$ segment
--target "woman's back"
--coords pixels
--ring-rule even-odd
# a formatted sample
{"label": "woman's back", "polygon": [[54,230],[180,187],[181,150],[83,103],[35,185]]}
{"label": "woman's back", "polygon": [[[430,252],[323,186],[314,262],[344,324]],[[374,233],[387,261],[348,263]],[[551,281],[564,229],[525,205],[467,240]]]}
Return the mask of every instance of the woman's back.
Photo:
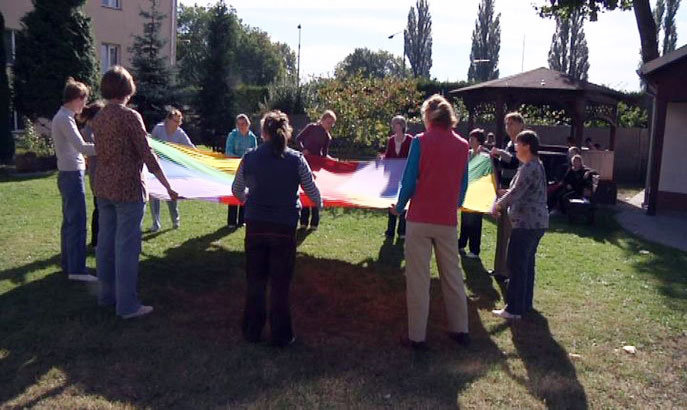
{"label": "woman's back", "polygon": [[150,172],[155,172],[161,168],[146,139],[147,133],[140,115],[135,111],[120,104],[107,104],[93,120],[92,127],[97,139],[95,143],[99,162],[96,172],[96,196],[116,201],[147,201],[147,191],[142,171],[143,162],[147,165]]}
{"label": "woman's back", "polygon": [[246,202],[246,220],[259,220],[292,225],[296,225],[299,215],[299,209],[298,190],[300,182],[300,169],[304,160],[301,153],[288,148],[286,148],[282,156],[275,155],[271,143],[267,142],[254,150],[245,153],[243,160],[243,168],[245,183],[249,190]]}

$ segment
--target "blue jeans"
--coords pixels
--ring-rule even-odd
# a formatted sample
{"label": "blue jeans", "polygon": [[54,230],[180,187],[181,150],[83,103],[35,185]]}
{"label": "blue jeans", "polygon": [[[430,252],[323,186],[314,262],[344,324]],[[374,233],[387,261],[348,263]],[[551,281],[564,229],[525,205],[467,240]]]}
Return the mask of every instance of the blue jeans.
{"label": "blue jeans", "polygon": [[141,247],[141,227],[145,206],[145,202],[117,202],[102,198],[98,198],[99,222],[98,245],[96,254],[97,262],[97,272],[101,287],[98,301],[100,305],[116,305],[116,313],[121,316],[136,312],[141,306],[137,293],[138,266]]}
{"label": "blue jeans", "polygon": [[86,207],[84,177],[84,171],[60,171],[58,175],[58,186],[62,199],[62,213],[63,217],[61,229],[61,266],[64,274],[84,274],[86,267],[86,238],[87,234],[86,223]]}
{"label": "blue jeans", "polygon": [[[152,228],[157,230],[161,228],[160,215],[160,200],[150,198],[150,204],[151,214],[153,222],[152,223]],[[179,222],[178,202],[170,200],[171,201],[166,201],[169,209],[171,219],[174,226],[178,226]]]}
{"label": "blue jeans", "polygon": [[538,245],[545,231],[544,229],[531,229],[513,228],[508,246],[507,262],[510,273],[510,277],[508,285],[506,298],[507,304],[506,311],[512,314],[521,315],[532,309],[533,303],[533,292],[535,273],[535,258]]}

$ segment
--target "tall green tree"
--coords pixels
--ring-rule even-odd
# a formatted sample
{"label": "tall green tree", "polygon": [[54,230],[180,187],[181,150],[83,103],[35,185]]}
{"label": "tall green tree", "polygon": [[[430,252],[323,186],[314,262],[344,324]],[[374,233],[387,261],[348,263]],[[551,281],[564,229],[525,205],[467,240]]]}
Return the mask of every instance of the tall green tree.
{"label": "tall green tree", "polygon": [[70,76],[95,88],[99,80],[98,64],[96,56],[90,18],[84,13],[83,6],[86,0],[33,0],[34,8],[22,18],[22,30],[18,32],[16,41],[18,50],[14,67],[15,102],[19,111],[31,119],[39,117],[51,118],[60,106],[62,93],[66,80]]}
{"label": "tall green tree", "polygon": [[132,69],[138,90],[131,100],[141,114],[149,131],[159,121],[164,118],[165,106],[170,104],[173,92],[171,92],[172,78],[168,57],[163,55],[164,40],[160,37],[160,29],[162,22],[166,16],[158,10],[159,0],[148,0],[149,6],[148,10],[141,9],[139,13],[143,21],[143,34],[134,36],[134,41],[129,50],[132,54]]}
{"label": "tall green tree", "polygon": [[236,53],[237,59],[235,66],[237,67],[236,76],[239,81],[246,84],[259,85],[264,86],[282,80],[286,77],[286,70],[283,55],[277,44],[272,42],[268,34],[260,29],[243,24],[240,28]]}
{"label": "tall green tree", "polygon": [[202,64],[206,56],[207,50],[208,26],[211,15],[211,8],[197,5],[191,6],[184,6],[182,3],[179,7],[177,18],[177,70],[178,68],[177,77],[179,85],[193,87],[199,85],[202,79],[203,68]]}
{"label": "tall green tree", "polygon": [[659,57],[656,23],[651,9],[650,0],[538,0],[542,2],[537,8],[541,16],[548,17],[559,15],[566,17],[575,10],[579,11],[584,15],[589,16],[590,21],[596,21],[599,12],[606,10],[617,10],[615,9],[627,10],[632,9],[634,12],[640,38],[642,61],[645,63]]}
{"label": "tall green tree", "polygon": [[214,144],[216,137],[226,135],[233,126],[234,118],[233,90],[232,77],[235,58],[233,50],[235,50],[239,30],[235,10],[227,7],[224,0],[220,0],[210,11],[210,18],[208,23],[207,51],[202,62],[202,68],[200,88],[198,95],[197,109],[200,116],[201,134],[205,142]]}
{"label": "tall green tree", "polygon": [[500,47],[500,12],[494,19],[494,6],[495,0],[482,0],[479,6],[478,15],[472,35],[472,46],[470,56],[470,66],[468,72],[468,80],[471,81],[481,82],[499,78],[499,71],[498,66]]}
{"label": "tall green tree", "polygon": [[389,76],[401,77],[404,75],[403,68],[403,59],[383,50],[373,51],[367,48],[356,48],[352,53],[345,57],[342,61],[338,63],[335,69],[335,75],[338,77],[345,77],[359,74],[365,77],[383,78]]}
{"label": "tall green tree", "polygon": [[408,16],[407,28],[404,32],[404,42],[406,54],[410,63],[414,77],[424,77],[429,78],[432,64],[432,31],[431,33],[432,21],[427,0],[417,0],[416,7],[411,7]]}
{"label": "tall green tree", "polygon": [[662,30],[663,36],[662,47],[658,47],[662,50],[662,54],[665,54],[675,50],[677,41],[677,35],[675,17],[680,5],[680,0],[657,0],[654,10],[654,19],[656,26],[656,33],[657,41],[659,41],[661,32]]}
{"label": "tall green tree", "polygon": [[[7,60],[6,55],[5,45],[4,41],[0,43],[0,163],[7,163],[11,161],[14,155],[15,149],[14,139],[10,129],[10,106],[11,96],[9,82],[6,67]],[[5,33],[5,27],[4,16],[0,12],[0,33]]]}
{"label": "tall green tree", "polygon": [[295,83],[296,69],[297,71],[296,62],[296,53],[285,43],[278,42],[274,45],[276,45],[278,52],[282,59],[286,73],[286,83],[290,84]]}
{"label": "tall green tree", "polygon": [[[231,10],[237,23],[235,37],[232,48],[229,52],[238,57],[232,62],[233,68],[231,78],[232,82],[254,85],[265,85],[285,82],[289,76],[295,74],[295,55],[288,45],[272,41],[267,33],[255,27],[240,23],[235,11]],[[199,86],[204,68],[202,64],[208,53],[209,23],[212,16],[212,8],[200,6],[183,6],[179,7],[177,34],[177,54],[179,70],[179,82],[181,86]]]}
{"label": "tall green tree", "polygon": [[584,15],[578,11],[574,11],[567,16],[556,16],[556,30],[552,38],[552,42],[548,57],[549,68],[565,73],[578,80],[587,80],[589,67],[589,52],[584,32]]}

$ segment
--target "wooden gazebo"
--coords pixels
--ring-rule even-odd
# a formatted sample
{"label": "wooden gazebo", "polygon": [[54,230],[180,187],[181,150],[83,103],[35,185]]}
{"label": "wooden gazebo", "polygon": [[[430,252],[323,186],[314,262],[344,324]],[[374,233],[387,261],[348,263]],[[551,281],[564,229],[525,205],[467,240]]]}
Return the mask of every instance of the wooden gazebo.
{"label": "wooden gazebo", "polygon": [[496,143],[499,147],[503,146],[505,131],[503,119],[506,112],[516,110],[523,104],[538,106],[547,106],[557,110],[563,110],[572,119],[571,135],[578,146],[582,146],[585,120],[599,119],[608,123],[610,127],[610,140],[609,149],[614,151],[617,122],[617,103],[625,98],[622,94],[609,88],[583,81],[577,80],[563,73],[542,67],[511,76],[485,82],[451,91],[455,95],[463,100],[469,112],[468,129],[472,129],[478,108],[486,104],[493,105],[496,125]]}

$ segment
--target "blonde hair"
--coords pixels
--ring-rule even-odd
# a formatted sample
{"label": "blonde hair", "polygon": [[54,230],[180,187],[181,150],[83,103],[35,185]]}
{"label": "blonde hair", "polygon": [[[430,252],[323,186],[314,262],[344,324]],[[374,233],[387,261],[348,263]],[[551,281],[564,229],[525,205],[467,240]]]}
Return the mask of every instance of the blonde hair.
{"label": "blonde hair", "polygon": [[320,118],[320,122],[323,121],[328,118],[332,118],[335,122],[337,119],[336,114],[331,110],[325,110],[321,116]]}
{"label": "blonde hair", "polygon": [[524,126],[525,123],[524,118],[521,113],[517,112],[509,112],[505,117],[504,121],[509,119],[519,123],[520,124]]}
{"label": "blonde hair", "polygon": [[248,116],[247,115],[242,113],[243,114],[238,114],[235,119],[235,121],[237,124],[239,120],[244,120],[250,127],[251,122]]}
{"label": "blonde hair", "polygon": [[422,116],[426,123],[441,126],[447,128],[451,128],[457,126],[458,120],[453,107],[444,97],[438,94],[435,94],[423,102],[421,109]]}

